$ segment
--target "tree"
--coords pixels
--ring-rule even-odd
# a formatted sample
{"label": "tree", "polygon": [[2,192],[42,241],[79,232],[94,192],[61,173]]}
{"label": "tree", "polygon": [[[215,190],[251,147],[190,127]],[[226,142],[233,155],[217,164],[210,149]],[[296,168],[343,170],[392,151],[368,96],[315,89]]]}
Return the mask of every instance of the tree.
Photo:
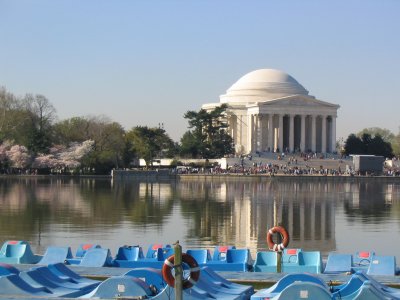
{"label": "tree", "polygon": [[69,145],[69,148],[62,145],[54,146],[50,148],[49,154],[39,154],[35,159],[33,163],[33,167],[38,168],[56,168],[60,169],[69,168],[78,168],[81,164],[81,159],[92,151],[93,147],[94,141],[88,140],[81,143],[76,142]]}
{"label": "tree", "polygon": [[31,160],[31,156],[28,151],[28,149],[24,146],[19,145],[15,145],[10,148],[10,150],[6,151],[6,156],[7,154],[8,159],[11,163],[11,166],[18,169],[23,169],[27,167],[30,164]]}
{"label": "tree", "polygon": [[362,138],[358,137],[354,134],[349,135],[345,143],[345,151],[346,155],[355,154],[382,155],[382,156],[391,158],[393,155],[391,145],[389,142],[385,142],[380,135],[376,135],[375,137],[371,137],[371,135],[367,133],[363,133],[361,137]]}
{"label": "tree", "polygon": [[27,146],[29,145],[28,137],[31,127],[30,116],[28,112],[25,108],[21,100],[16,97],[12,94],[8,92],[5,88],[0,88],[0,142],[7,140],[12,141],[16,144]]}
{"label": "tree", "polygon": [[355,154],[364,154],[366,153],[366,149],[361,139],[354,134],[350,134],[345,142],[345,146],[344,147],[346,155]]}
{"label": "tree", "polygon": [[374,127],[369,127],[371,128],[366,128],[361,131],[356,135],[361,138],[365,134],[367,134],[372,138],[379,136],[381,137],[383,141],[391,143],[394,137],[395,137],[393,133],[389,130],[384,128]]}
{"label": "tree", "polygon": [[89,168],[96,170],[96,173],[108,173],[113,168],[126,167],[133,156],[127,150],[127,146],[125,138],[125,131],[119,123],[113,122],[105,116],[98,116],[96,117],[76,117],[59,122],[54,125],[55,140],[59,143],[64,145],[68,145],[73,142],[82,142],[86,140],[90,140],[94,141],[93,150],[83,160],[82,165]]}
{"label": "tree", "polygon": [[201,154],[201,150],[200,152],[201,145],[199,141],[195,136],[192,131],[188,130],[190,131],[185,132],[181,139],[180,154],[183,157],[188,157],[195,158],[200,156]]}
{"label": "tree", "polygon": [[67,145],[72,142],[82,142],[93,137],[90,136],[89,129],[91,122],[96,122],[96,120],[82,117],[71,117],[73,118],[63,120],[54,124],[53,128],[54,136],[54,140],[56,144],[62,144]]}
{"label": "tree", "polygon": [[132,151],[139,157],[144,159],[147,167],[152,166],[153,161],[156,157],[161,158],[165,156],[168,157],[172,157],[175,153],[175,145],[171,138],[167,135],[164,129],[160,128],[150,128],[146,126],[138,126],[127,132],[126,137],[130,143]]}
{"label": "tree", "polygon": [[393,153],[396,157],[400,157],[400,127],[398,133],[398,134],[393,137],[391,144],[393,152]]}
{"label": "tree", "polygon": [[[207,111],[202,108],[199,112],[189,111],[185,113],[184,118],[188,119],[189,127],[194,129],[191,133],[193,137],[187,136],[183,142],[189,142],[193,145],[197,145],[198,154],[193,152],[191,156],[195,157],[198,155],[204,158],[215,158],[222,157],[233,152],[233,146],[232,148],[233,141],[227,132],[228,125],[226,121],[226,115],[227,105],[225,104],[215,108],[211,111]],[[183,145],[187,149],[189,145]],[[190,137],[191,140],[187,139]]]}
{"label": "tree", "polygon": [[52,124],[56,116],[56,112],[55,109],[46,97],[42,95],[35,95],[27,94],[23,101],[25,110],[30,118],[30,130],[28,133],[28,143],[27,145],[28,149],[35,153],[42,152],[47,152],[52,143],[52,131]]}

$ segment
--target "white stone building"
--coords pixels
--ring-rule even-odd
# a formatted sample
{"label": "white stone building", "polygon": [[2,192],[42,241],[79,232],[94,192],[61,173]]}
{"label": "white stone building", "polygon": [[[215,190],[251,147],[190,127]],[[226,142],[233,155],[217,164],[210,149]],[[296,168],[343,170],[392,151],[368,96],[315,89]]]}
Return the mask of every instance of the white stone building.
{"label": "white stone building", "polygon": [[336,122],[338,105],[319,100],[309,94],[307,90],[292,77],[282,71],[271,69],[259,69],[251,72],[243,76],[227,90],[226,94],[220,96],[220,103],[203,104],[202,109],[211,110],[224,103],[228,105],[227,115],[230,133],[234,140],[236,154],[242,154],[271,151],[279,152],[284,151],[308,151],[324,153],[331,153],[336,151]]}

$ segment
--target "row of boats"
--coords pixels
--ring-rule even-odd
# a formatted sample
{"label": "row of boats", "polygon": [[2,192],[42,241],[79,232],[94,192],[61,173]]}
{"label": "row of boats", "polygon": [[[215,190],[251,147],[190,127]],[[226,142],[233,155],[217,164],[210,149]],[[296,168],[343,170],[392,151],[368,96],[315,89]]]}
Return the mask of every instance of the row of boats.
{"label": "row of boats", "polygon": [[[22,271],[9,264],[0,263],[0,298],[13,299],[31,299],[38,298],[42,299],[65,298],[102,299],[149,299],[160,300],[175,299],[175,289],[168,284],[160,270],[152,268],[135,268],[120,276],[113,276],[102,281],[86,278],[71,270],[72,266],[67,266],[62,263],[50,264],[46,266],[36,265]],[[317,274],[295,273],[286,275],[271,287],[254,292],[253,287],[230,282],[213,271],[208,267],[201,267],[199,276],[190,288],[184,289],[182,295],[185,300],[213,299],[234,300],[276,300],[291,299],[332,300],[336,299],[347,300],[363,300],[400,299],[400,290],[383,285],[370,276],[360,271],[353,274],[347,282],[336,286],[332,285],[328,286]]]}
{"label": "row of boats", "polygon": [[[114,258],[110,250],[97,244],[80,244],[74,256],[70,247],[49,246],[44,255],[34,254],[28,241],[6,241],[0,251],[0,262],[12,264],[38,264],[45,265],[57,263],[64,263],[68,265],[77,265],[85,267],[111,267],[134,268],[150,267],[157,269],[161,269],[166,259],[174,254],[174,249],[170,245],[154,244],[150,245],[145,254],[141,246],[120,246]],[[304,251],[300,249],[283,249],[281,260],[281,273],[295,273],[304,272],[318,274],[350,274],[361,271],[369,275],[381,275],[394,276],[399,274],[395,256],[377,255],[373,252],[361,251],[351,254],[330,253],[325,263],[319,251]],[[193,257],[200,266],[206,266],[215,271],[256,272],[274,273],[277,269],[277,252],[269,251],[263,251],[257,252],[255,260],[252,259],[249,249],[238,249],[234,246],[215,246],[213,253],[207,249],[189,249],[185,252]]]}
{"label": "row of boats", "polygon": [[[147,299],[162,300],[175,299],[175,289],[167,284],[162,275],[161,271],[153,268],[141,268],[133,269],[120,276],[113,276],[102,281],[86,278],[81,276],[63,263],[51,264],[47,266],[35,266],[23,271],[9,264],[0,263],[0,298],[15,299],[42,299],[65,298],[102,299]],[[230,282],[204,266],[201,270],[201,275],[194,286],[183,291],[183,300],[197,300],[204,299],[208,300],[219,299],[231,300],[250,299],[254,293],[253,287]]]}

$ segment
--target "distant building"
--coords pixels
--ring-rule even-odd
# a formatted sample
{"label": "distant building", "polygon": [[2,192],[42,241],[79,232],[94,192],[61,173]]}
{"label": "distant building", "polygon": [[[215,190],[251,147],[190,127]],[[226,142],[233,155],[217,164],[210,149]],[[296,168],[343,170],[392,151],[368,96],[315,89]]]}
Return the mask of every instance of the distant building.
{"label": "distant building", "polygon": [[309,151],[325,153],[336,152],[336,121],[339,105],[333,104],[319,100],[307,93],[309,92],[291,76],[281,71],[272,69],[259,69],[251,72],[243,76],[227,90],[226,94],[220,96],[220,103],[203,104],[202,109],[211,110],[224,103],[228,104],[227,116],[229,127],[229,132],[235,142],[235,153],[242,154],[270,151],[280,152],[285,151]]}

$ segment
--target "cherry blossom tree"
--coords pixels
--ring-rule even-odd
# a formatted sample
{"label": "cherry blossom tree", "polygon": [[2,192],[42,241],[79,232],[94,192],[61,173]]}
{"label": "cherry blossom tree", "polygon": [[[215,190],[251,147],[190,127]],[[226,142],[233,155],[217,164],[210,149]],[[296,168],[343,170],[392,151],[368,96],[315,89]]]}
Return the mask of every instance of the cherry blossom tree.
{"label": "cherry blossom tree", "polygon": [[28,167],[31,161],[31,156],[28,151],[28,150],[25,146],[17,145],[13,145],[6,153],[8,159],[11,163],[11,166],[15,168],[22,169]]}
{"label": "cherry blossom tree", "polygon": [[80,160],[86,155],[92,151],[94,143],[92,140],[88,140],[81,143],[71,143],[68,148],[62,145],[57,145],[50,148],[50,154],[39,154],[35,159],[33,165],[36,168],[60,168],[58,169],[67,168],[75,168],[79,167],[81,163]]}

